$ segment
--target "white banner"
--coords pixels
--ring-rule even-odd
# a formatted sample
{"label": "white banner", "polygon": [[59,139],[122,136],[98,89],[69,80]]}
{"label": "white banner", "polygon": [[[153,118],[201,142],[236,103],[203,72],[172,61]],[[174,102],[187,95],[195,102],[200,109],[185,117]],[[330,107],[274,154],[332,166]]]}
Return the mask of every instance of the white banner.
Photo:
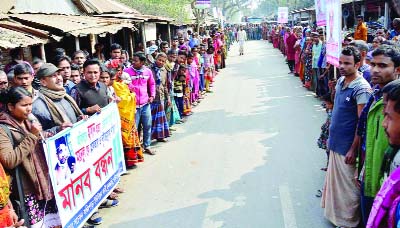
{"label": "white banner", "polygon": [[284,24],[288,23],[288,7],[278,7],[278,23],[283,24]]}
{"label": "white banner", "polygon": [[342,24],[341,9],[341,0],[326,0],[326,10],[327,8],[326,19],[327,23],[326,30],[327,35],[326,40],[326,55],[327,61],[337,67],[339,66],[339,59],[341,51],[342,40],[341,33]]}
{"label": "white banner", "polygon": [[145,29],[145,38],[146,42],[148,41],[155,40],[153,41],[157,40],[156,27],[156,23],[152,23],[146,22],[144,23]]}
{"label": "white banner", "polygon": [[61,221],[64,228],[81,227],[113,190],[119,181],[120,174],[126,172],[121,133],[121,126],[119,112],[116,103],[111,103],[107,107],[102,108],[102,112],[91,117],[85,121],[80,121],[71,128],[67,129],[52,137],[46,140],[45,146],[47,163],[49,168],[49,172]]}
{"label": "white banner", "polygon": [[316,16],[316,20],[317,26],[326,26],[326,19],[327,21],[326,14],[326,0],[315,0],[315,6]]}

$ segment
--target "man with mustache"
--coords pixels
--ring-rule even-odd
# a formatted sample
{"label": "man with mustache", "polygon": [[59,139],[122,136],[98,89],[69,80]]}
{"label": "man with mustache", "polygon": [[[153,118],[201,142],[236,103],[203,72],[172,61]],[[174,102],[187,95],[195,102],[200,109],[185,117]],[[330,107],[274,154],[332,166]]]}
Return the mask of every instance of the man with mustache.
{"label": "man with mustache", "polygon": [[324,215],[328,219],[336,226],[343,227],[357,227],[360,221],[359,212],[359,191],[354,176],[356,169],[355,163],[359,144],[359,138],[356,134],[357,124],[359,117],[364,106],[368,101],[371,94],[371,88],[369,84],[357,71],[360,65],[361,54],[356,48],[349,46],[342,50],[339,62],[339,67],[341,78],[339,78],[335,88],[336,89],[331,123],[329,131],[328,147],[330,151],[329,163],[324,185],[321,205],[324,209]]}
{"label": "man with mustache", "polygon": [[362,167],[359,180],[361,181],[361,203],[363,222],[366,223],[375,197],[380,187],[381,169],[385,151],[388,146],[388,140],[384,131],[382,124],[384,118],[383,113],[384,106],[382,96],[382,88],[389,83],[397,78],[397,75],[400,71],[400,54],[398,50],[391,46],[387,45],[383,45],[372,52],[373,58],[370,63],[371,81],[374,86],[374,92],[365,106],[361,115],[358,127],[358,134],[361,138],[361,152],[360,159]]}

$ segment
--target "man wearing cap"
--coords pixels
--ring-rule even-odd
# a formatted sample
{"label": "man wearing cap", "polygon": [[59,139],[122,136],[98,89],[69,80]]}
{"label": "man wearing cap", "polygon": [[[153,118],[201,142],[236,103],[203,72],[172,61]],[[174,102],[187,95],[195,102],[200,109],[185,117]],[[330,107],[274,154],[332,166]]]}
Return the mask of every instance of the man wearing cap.
{"label": "man wearing cap", "polygon": [[146,65],[151,65],[155,63],[155,57],[157,56],[158,52],[158,46],[156,45],[151,45],[151,46],[147,48],[147,61]]}
{"label": "man wearing cap", "polygon": [[46,63],[41,66],[36,75],[40,81],[41,85],[39,90],[38,97],[33,103],[32,112],[37,118],[45,131],[53,135],[77,122],[83,115],[78,106],[75,102],[74,99],[67,94],[63,86],[63,78],[60,72],[61,70],[51,63]]}
{"label": "man wearing cap", "polygon": [[320,39],[319,38],[319,33],[315,32],[312,32],[313,45],[312,46],[312,67],[313,71],[312,80],[312,89],[316,94],[316,96],[321,96],[324,94],[319,94],[317,89],[318,83],[318,79],[320,75],[320,70],[318,66],[318,62],[321,54],[322,47],[322,43]]}
{"label": "man wearing cap", "polygon": [[242,25],[240,28],[240,30],[237,35],[237,37],[239,44],[239,55],[243,55],[244,53],[244,43],[247,39],[247,34]]}

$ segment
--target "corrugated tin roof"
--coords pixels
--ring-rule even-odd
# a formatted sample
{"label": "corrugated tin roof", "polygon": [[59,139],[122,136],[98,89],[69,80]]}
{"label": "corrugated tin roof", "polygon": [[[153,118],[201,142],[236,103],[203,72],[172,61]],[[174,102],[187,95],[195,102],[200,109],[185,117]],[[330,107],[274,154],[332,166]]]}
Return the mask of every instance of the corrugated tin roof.
{"label": "corrugated tin roof", "polygon": [[31,14],[17,14],[13,15],[10,15],[10,17],[24,21],[42,25],[54,29],[62,31],[63,33],[67,33],[77,37],[80,36],[85,36],[89,34],[96,34],[100,35],[108,33],[115,33],[119,30],[125,27],[127,28],[136,29],[133,24],[125,20],[111,18],[91,17],[87,16],[59,15],[32,14]]}
{"label": "corrugated tin roof", "polygon": [[113,18],[128,19],[141,22],[148,20],[148,18],[140,14],[126,13],[119,13],[115,14],[109,14],[93,15],[96,17],[106,17]]}
{"label": "corrugated tin roof", "polygon": [[18,47],[25,47],[38,44],[47,43],[48,40],[39,38],[30,34],[14,31],[9,29],[3,28],[0,27],[0,48],[5,49],[10,49]]}
{"label": "corrugated tin roof", "polygon": [[116,1],[110,0],[75,0],[76,4],[80,5],[84,10],[86,13],[93,14],[114,13],[129,13],[140,14],[140,12],[121,3]]}
{"label": "corrugated tin roof", "polygon": [[[2,13],[35,13],[54,14],[77,15],[81,14],[79,10],[71,0],[1,0],[0,9]],[[3,4],[4,1],[4,6]]]}
{"label": "corrugated tin roof", "polygon": [[116,18],[131,19],[139,21],[146,21],[153,20],[151,21],[169,22],[173,21],[173,19],[165,17],[160,16],[148,15],[139,14],[129,13],[119,13],[117,14],[108,14],[94,15],[97,17],[107,17]]}
{"label": "corrugated tin roof", "polygon": [[30,34],[39,38],[47,40],[52,40],[59,41],[63,38],[62,37],[51,34],[49,32],[35,28],[30,27],[22,24],[15,21],[9,20],[0,20],[0,27],[18,32]]}
{"label": "corrugated tin roof", "polygon": [[8,13],[10,10],[15,4],[15,1],[17,0],[1,0],[0,9],[0,13]]}

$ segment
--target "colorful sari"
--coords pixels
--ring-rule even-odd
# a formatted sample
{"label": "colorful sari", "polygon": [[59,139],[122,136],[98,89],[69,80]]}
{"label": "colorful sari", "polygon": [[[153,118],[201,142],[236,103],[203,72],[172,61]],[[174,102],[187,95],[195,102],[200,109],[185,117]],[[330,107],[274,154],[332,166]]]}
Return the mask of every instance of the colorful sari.
{"label": "colorful sari", "polygon": [[123,143],[126,166],[130,167],[134,165],[139,162],[143,162],[144,157],[135,123],[136,103],[136,99],[135,94],[131,92],[126,84],[119,82],[114,82],[113,86],[115,93],[121,100],[118,104],[119,114],[120,112],[122,139]]}
{"label": "colorful sari", "polygon": [[9,207],[7,205],[9,200],[10,190],[9,179],[6,174],[0,162],[0,205],[4,208],[0,210],[0,227],[8,227],[12,225],[13,223],[10,213]]}

